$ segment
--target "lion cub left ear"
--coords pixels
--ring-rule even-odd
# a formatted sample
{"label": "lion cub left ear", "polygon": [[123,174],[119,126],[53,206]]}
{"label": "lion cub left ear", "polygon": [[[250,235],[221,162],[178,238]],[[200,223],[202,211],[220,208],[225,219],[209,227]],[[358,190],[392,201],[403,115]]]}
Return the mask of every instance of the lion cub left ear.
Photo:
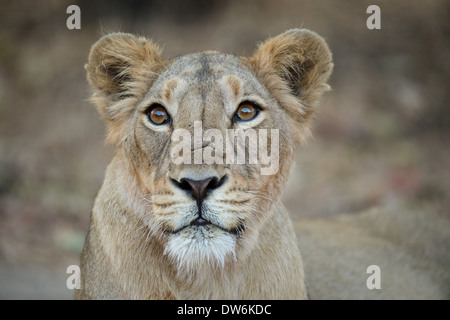
{"label": "lion cub left ear", "polygon": [[89,83],[94,90],[92,99],[103,119],[107,120],[107,128],[108,132],[107,141],[115,144],[125,137],[126,125],[131,113],[147,91],[163,63],[161,49],[149,39],[125,33],[113,33],[103,37],[92,46],[87,63],[85,67]]}
{"label": "lion cub left ear", "polygon": [[254,55],[247,60],[255,73],[280,104],[292,118],[303,123],[307,122],[313,113],[315,104],[323,92],[328,91],[329,87],[326,83],[333,69],[332,55],[324,39],[315,33],[305,29],[292,29],[284,33],[269,39],[260,45]]}

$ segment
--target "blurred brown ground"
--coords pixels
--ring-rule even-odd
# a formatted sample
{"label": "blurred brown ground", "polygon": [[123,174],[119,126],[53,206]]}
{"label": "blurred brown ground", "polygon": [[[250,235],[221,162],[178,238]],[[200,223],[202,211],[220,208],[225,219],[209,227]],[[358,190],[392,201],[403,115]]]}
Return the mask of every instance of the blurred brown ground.
{"label": "blurred brown ground", "polygon": [[[112,31],[132,32],[151,37],[165,47],[166,57],[210,49],[245,55],[251,54],[258,42],[295,26],[314,30],[327,39],[334,56],[335,70],[330,81],[333,91],[325,95],[318,111],[313,138],[298,152],[296,169],[292,173],[289,187],[284,196],[284,202],[294,218],[326,217],[342,213],[350,213],[376,206],[409,207],[450,218],[450,155],[449,144],[450,120],[449,95],[450,71],[450,3],[446,0],[416,1],[322,1],[167,1],[6,1],[2,0],[0,7],[0,298],[69,298],[72,294],[65,286],[66,266],[79,263],[79,255],[88,226],[90,211],[97,191],[102,183],[104,171],[112,155],[112,148],[104,145],[104,128],[94,108],[88,101],[89,91],[83,67],[90,47],[102,34]],[[66,9],[72,3],[81,7],[81,30],[68,30]],[[372,3],[381,7],[381,30],[368,30],[366,9]]]}

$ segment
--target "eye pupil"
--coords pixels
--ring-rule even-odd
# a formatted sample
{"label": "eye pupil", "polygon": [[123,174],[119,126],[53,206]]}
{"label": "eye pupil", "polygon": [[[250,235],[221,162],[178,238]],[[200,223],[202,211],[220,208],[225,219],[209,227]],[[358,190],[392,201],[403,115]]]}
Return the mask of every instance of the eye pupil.
{"label": "eye pupil", "polygon": [[240,105],[236,113],[236,116],[238,120],[242,120],[245,121],[251,120],[256,117],[257,113],[257,109],[252,105],[248,103],[244,103]]}
{"label": "eye pupil", "polygon": [[167,111],[161,106],[154,106],[156,107],[152,107],[147,113],[150,121],[154,123],[155,124],[159,124],[157,125],[163,124],[168,121],[169,118],[168,115]]}

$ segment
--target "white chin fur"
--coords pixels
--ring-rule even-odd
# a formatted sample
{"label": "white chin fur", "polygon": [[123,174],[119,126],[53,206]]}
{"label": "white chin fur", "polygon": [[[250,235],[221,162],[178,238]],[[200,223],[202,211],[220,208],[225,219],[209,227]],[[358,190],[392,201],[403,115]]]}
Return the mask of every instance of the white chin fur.
{"label": "white chin fur", "polygon": [[178,272],[189,272],[194,271],[206,265],[223,268],[228,258],[236,259],[235,255],[236,237],[229,233],[216,227],[209,225],[200,227],[196,226],[190,226],[170,236],[164,252],[176,262],[178,268]]}

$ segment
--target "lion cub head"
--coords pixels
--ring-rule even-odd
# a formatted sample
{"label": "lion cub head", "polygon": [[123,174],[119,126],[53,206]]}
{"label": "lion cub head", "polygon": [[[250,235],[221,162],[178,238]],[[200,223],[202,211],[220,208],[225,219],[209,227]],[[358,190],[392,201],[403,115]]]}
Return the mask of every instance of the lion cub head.
{"label": "lion cub head", "polygon": [[333,68],[330,52],[324,40],[316,34],[307,30],[294,29],[268,40],[260,45],[252,57],[244,57],[208,51],[165,60],[159,47],[150,40],[129,34],[117,33],[104,36],[92,47],[86,68],[89,82],[94,90],[93,99],[108,127],[107,140],[117,146],[116,156],[120,155],[128,165],[123,168],[135,183],[122,188],[121,194],[128,193],[138,216],[164,248],[164,252],[181,268],[192,268],[207,264],[222,266],[249,253],[285,186],[296,147],[308,134],[315,103],[321,94],[328,89],[327,80]]}

